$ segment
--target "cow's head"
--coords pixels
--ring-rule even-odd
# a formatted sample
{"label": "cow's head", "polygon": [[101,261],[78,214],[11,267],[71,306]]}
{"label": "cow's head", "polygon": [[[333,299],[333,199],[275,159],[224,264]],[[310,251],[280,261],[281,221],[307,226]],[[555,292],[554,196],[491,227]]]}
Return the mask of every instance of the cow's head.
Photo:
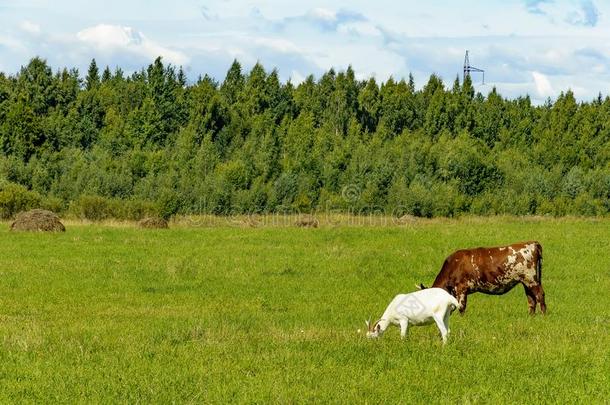
{"label": "cow's head", "polygon": [[380,336],[381,334],[381,326],[378,321],[373,324],[371,324],[370,319],[369,317],[369,320],[365,321],[365,323],[367,327],[367,332],[366,334],[367,338],[376,338]]}

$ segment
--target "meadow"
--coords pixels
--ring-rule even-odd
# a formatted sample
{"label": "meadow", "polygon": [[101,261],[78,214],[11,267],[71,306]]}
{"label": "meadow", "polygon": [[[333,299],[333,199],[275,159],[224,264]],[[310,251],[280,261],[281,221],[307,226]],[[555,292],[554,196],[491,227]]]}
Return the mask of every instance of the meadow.
{"label": "meadow", "polygon": [[[607,403],[610,399],[610,219],[556,219],[501,217],[422,220],[403,225],[322,224],[317,230],[275,225],[247,227],[221,221],[201,227],[175,222],[170,230],[142,230],[129,225],[69,223],[63,234],[11,233],[6,223],[0,223],[0,402],[78,402],[207,403],[225,402],[416,403]],[[493,245],[533,239],[540,241],[544,248],[543,280],[548,306],[547,316],[528,316],[526,295],[520,285],[504,296],[471,295],[465,316],[454,313],[450,321],[452,333],[446,346],[441,344],[436,326],[410,328],[408,339],[401,342],[397,328],[390,328],[383,338],[372,342],[364,337],[364,319],[379,317],[395,293],[413,291],[415,282],[432,283],[445,257],[458,248]]]}

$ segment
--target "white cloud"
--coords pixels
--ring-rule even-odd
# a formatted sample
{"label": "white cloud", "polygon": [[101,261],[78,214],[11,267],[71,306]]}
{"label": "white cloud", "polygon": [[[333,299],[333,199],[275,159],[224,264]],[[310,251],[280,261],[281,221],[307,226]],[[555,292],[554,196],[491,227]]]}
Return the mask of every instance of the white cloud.
{"label": "white cloud", "polygon": [[285,39],[280,38],[258,37],[252,40],[252,42],[258,45],[270,48],[276,51],[283,53],[300,53],[301,51],[294,43]]}
{"label": "white cloud", "polygon": [[369,22],[359,21],[354,22],[350,22],[341,24],[338,25],[337,30],[340,33],[354,35],[358,36],[377,37],[382,37],[382,32],[375,25]]}
{"label": "white cloud", "polygon": [[78,32],[76,36],[81,42],[101,51],[106,53],[125,52],[131,53],[151,59],[161,56],[168,62],[178,65],[185,65],[190,59],[183,53],[163,46],[147,38],[144,34],[129,27],[114,25],[100,24],[93,27],[87,28]]}
{"label": "white cloud", "polygon": [[[11,36],[4,36],[0,34],[0,48],[4,47],[12,52],[25,52],[27,49],[23,43],[17,39]],[[1,58],[6,60],[7,58]]]}
{"label": "white cloud", "polygon": [[25,32],[32,35],[36,35],[40,34],[41,30],[40,26],[39,25],[29,21],[25,20],[20,24],[20,28]]}
{"label": "white cloud", "polygon": [[537,71],[532,71],[532,75],[535,85],[536,90],[539,96],[544,97],[551,97],[554,93],[553,88],[547,76]]}
{"label": "white cloud", "polygon": [[301,83],[305,80],[305,76],[302,75],[299,71],[295,70],[294,69],[291,73],[290,78],[291,82],[295,85],[297,85]]}
{"label": "white cloud", "polygon": [[314,8],[309,14],[313,17],[317,19],[329,22],[332,22],[336,20],[336,13],[332,11],[325,8]]}

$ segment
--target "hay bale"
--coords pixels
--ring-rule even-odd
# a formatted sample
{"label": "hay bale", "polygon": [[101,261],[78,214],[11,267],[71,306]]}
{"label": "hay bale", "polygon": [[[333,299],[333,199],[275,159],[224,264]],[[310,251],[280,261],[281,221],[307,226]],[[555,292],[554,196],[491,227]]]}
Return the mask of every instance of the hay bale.
{"label": "hay bale", "polygon": [[316,228],[320,225],[318,219],[311,215],[307,215],[309,216],[304,216],[299,218],[295,223],[295,226],[299,227],[312,228]]}
{"label": "hay bale", "polygon": [[65,232],[65,227],[61,222],[59,216],[50,211],[41,209],[33,209],[33,210],[22,212],[17,215],[14,222],[10,226],[11,231],[31,231],[54,232]]}
{"label": "hay bale", "polygon": [[169,228],[168,223],[168,221],[162,218],[156,217],[148,217],[139,221],[138,224],[140,228],[151,229],[165,229]]}

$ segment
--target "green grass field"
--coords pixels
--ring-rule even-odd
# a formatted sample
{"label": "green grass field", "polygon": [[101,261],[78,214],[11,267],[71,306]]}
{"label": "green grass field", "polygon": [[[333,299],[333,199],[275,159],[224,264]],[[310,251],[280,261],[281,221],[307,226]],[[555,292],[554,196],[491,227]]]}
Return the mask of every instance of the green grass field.
{"label": "green grass field", "polygon": [[[267,402],[540,403],[610,402],[610,220],[477,218],[421,222],[408,226],[369,227],[346,226],[305,229],[290,227],[251,228],[223,226],[146,231],[130,227],[68,224],[65,234],[10,233],[2,223],[0,265],[0,402]],[[466,315],[452,315],[450,342],[443,348],[435,325],[410,328],[408,340],[400,341],[398,329],[393,327],[378,341],[369,341],[359,332],[368,316],[379,317],[395,293],[413,291],[415,282],[431,283],[446,256],[458,248],[501,244],[532,239],[540,240],[544,249],[543,282],[549,309],[547,316],[527,316],[527,300],[520,285],[504,296],[470,295]]]}

